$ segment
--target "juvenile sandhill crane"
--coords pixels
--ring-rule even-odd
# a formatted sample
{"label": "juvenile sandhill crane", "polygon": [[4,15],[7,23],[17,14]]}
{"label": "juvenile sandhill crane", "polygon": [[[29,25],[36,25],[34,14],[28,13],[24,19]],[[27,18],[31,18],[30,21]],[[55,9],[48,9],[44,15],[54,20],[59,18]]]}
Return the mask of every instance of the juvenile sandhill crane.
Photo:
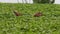
{"label": "juvenile sandhill crane", "polygon": [[20,13],[16,10],[13,11],[16,16],[21,16],[23,14]]}
{"label": "juvenile sandhill crane", "polygon": [[34,17],[37,17],[42,16],[42,13],[40,12],[38,12],[34,14]]}

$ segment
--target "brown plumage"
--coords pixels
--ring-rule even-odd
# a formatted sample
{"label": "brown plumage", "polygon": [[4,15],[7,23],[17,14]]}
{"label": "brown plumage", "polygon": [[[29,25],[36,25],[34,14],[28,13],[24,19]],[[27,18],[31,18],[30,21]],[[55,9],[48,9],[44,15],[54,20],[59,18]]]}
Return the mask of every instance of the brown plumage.
{"label": "brown plumage", "polygon": [[13,11],[16,16],[20,16],[23,15],[15,10]]}
{"label": "brown plumage", "polygon": [[42,16],[42,13],[40,12],[38,12],[34,14],[34,17],[37,17]]}

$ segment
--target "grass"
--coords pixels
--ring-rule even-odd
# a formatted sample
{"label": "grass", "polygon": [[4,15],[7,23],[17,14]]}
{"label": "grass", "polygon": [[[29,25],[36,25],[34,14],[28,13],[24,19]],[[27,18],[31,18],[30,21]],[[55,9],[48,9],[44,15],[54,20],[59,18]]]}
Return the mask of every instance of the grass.
{"label": "grass", "polygon": [[[50,4],[4,4],[0,3],[0,34],[60,34],[60,5]],[[21,13],[25,15],[22,16],[18,16],[18,17],[13,14],[13,9],[15,9]],[[43,13],[43,16],[37,17],[32,16],[37,12],[39,12],[39,11]]]}

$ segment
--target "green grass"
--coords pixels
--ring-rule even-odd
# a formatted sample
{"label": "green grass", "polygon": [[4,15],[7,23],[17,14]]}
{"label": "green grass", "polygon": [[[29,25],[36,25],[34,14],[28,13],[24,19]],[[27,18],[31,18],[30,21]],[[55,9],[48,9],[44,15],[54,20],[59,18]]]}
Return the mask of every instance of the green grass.
{"label": "green grass", "polygon": [[[0,34],[60,34],[60,5],[48,4],[4,4],[0,3]],[[13,10],[13,8],[20,12],[21,13],[25,15],[22,16],[18,16],[18,17],[14,15]],[[43,16],[37,17],[32,16],[37,12],[42,12],[43,14]]]}

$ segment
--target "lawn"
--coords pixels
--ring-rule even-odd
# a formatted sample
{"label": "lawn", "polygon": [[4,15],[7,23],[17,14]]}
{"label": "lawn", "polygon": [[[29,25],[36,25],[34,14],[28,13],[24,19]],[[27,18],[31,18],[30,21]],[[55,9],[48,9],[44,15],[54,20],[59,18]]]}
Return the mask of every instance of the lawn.
{"label": "lawn", "polygon": [[[0,34],[60,34],[60,5],[50,4],[4,4],[0,3]],[[18,11],[18,12],[24,14],[21,16],[15,16],[13,12],[14,9]],[[34,15],[36,12],[40,12],[44,15],[39,17],[34,17]]]}

